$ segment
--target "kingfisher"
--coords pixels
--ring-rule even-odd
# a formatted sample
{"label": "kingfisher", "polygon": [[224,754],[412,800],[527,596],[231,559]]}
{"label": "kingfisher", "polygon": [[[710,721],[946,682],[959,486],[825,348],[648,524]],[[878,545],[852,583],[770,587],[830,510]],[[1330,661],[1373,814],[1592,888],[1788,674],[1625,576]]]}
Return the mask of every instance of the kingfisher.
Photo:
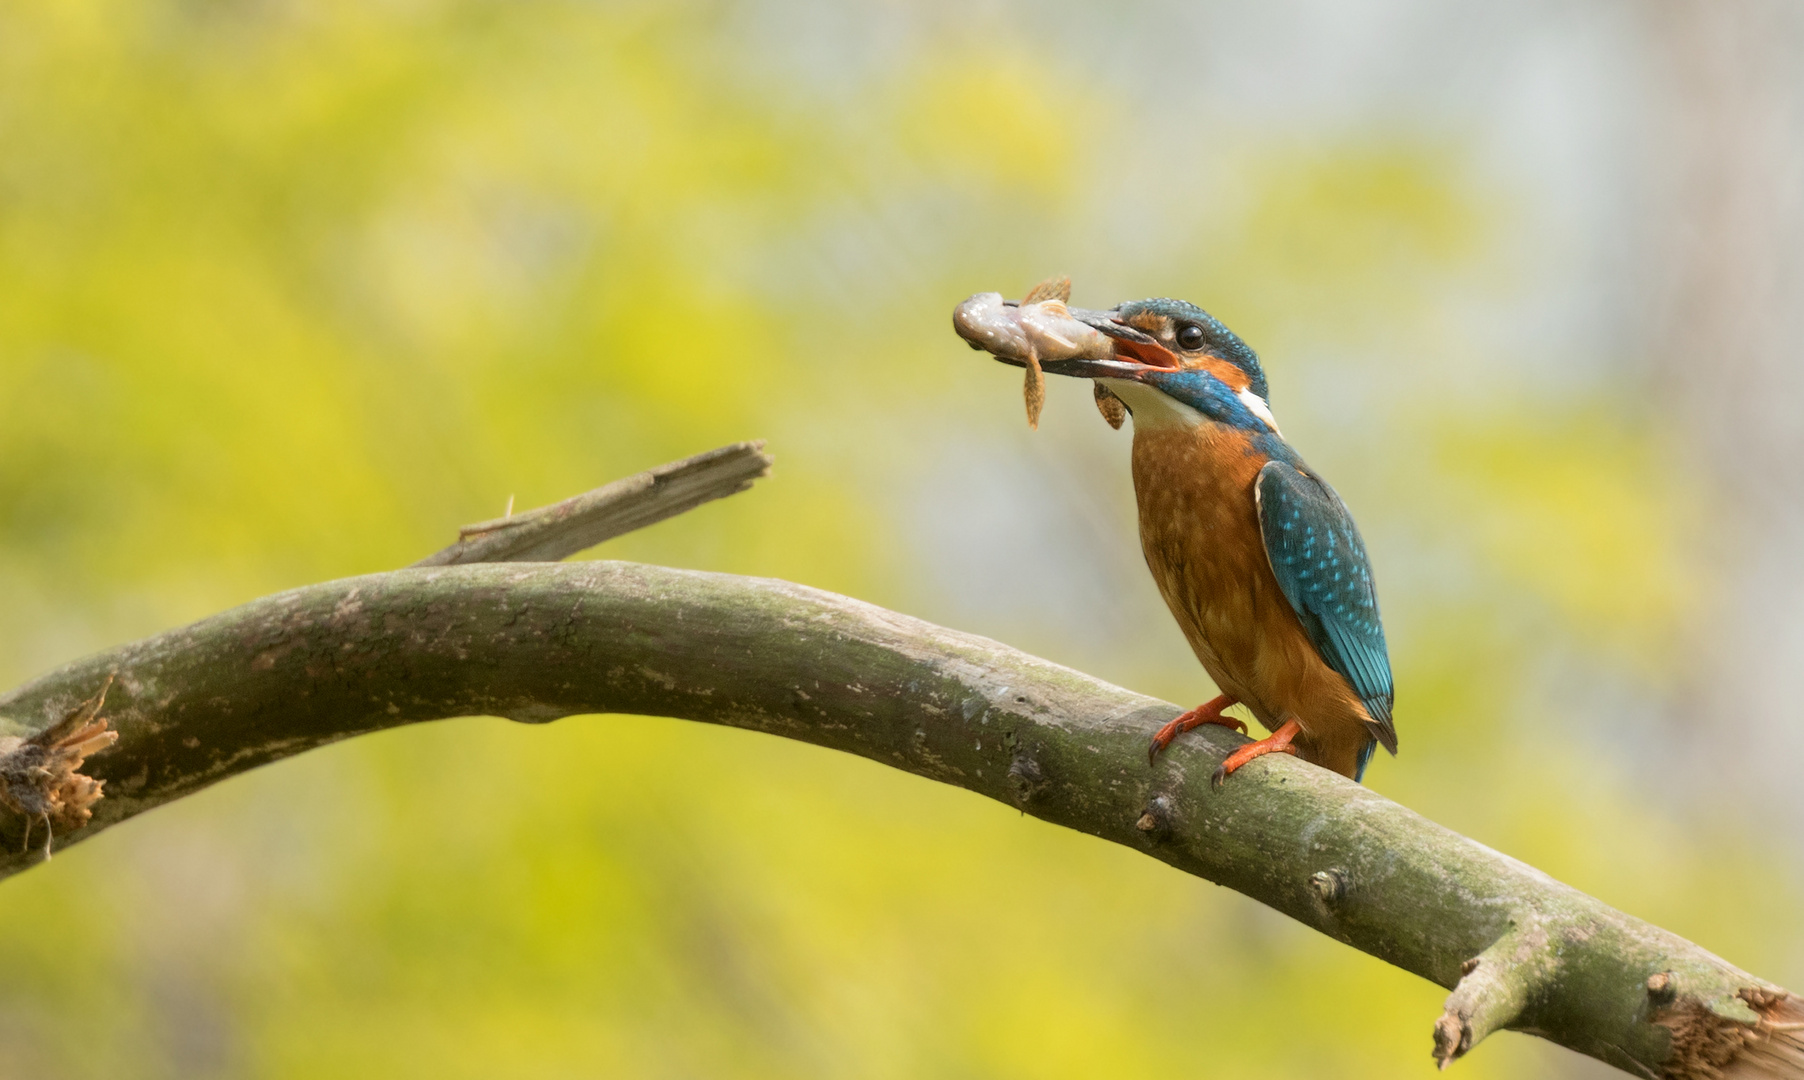
{"label": "kingfisher", "polygon": [[1271,409],[1267,379],[1255,351],[1206,310],[1185,301],[1154,297],[1098,312],[1068,307],[1069,280],[1056,278],[1013,303],[994,293],[976,294],[955,310],[955,329],[972,347],[1027,369],[1029,421],[1037,421],[1040,373],[1091,379],[1099,408],[1114,427],[1133,418],[1132,471],[1142,552],[1158,588],[1194,653],[1221,693],[1175,718],[1154,733],[1147,753],[1151,764],[1177,736],[1209,723],[1248,731],[1244,722],[1223,714],[1233,704],[1245,706],[1270,735],[1235,749],[1214,773],[1214,785],[1263,754],[1286,753],[1360,781],[1378,745],[1396,754],[1392,674],[1367,550],[1346,504],[1285,440]]}

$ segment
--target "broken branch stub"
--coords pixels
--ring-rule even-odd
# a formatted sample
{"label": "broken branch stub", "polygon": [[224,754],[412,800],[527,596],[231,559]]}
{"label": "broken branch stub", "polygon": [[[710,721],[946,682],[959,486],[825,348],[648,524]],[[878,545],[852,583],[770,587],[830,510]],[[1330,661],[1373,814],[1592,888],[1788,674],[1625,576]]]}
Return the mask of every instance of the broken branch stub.
{"label": "broken branch stub", "polygon": [[503,562],[555,562],[623,534],[672,517],[712,501],[749,489],[754,481],[768,474],[774,458],[763,452],[763,439],[732,444],[642,472],[555,504],[462,527],[458,541],[413,565],[424,566]]}
{"label": "broken branch stub", "polygon": [[1781,1080],[1804,1075],[1804,1000],[1780,990],[1751,987],[1741,990],[1732,1002],[1713,1007],[1681,993],[1677,985],[1663,985],[1661,977],[1650,977],[1648,987],[1656,1022],[1673,1032],[1673,1053],[1661,1075],[1669,1080]]}
{"label": "broken branch stub", "polygon": [[1520,918],[1481,954],[1461,964],[1460,980],[1447,1000],[1441,1018],[1435,1023],[1435,1059],[1442,1070],[1492,1032],[1506,1028],[1519,1021],[1530,999],[1543,991],[1556,975],[1548,935],[1537,918]]}
{"label": "broken branch stub", "polygon": [[87,757],[112,745],[119,736],[99,714],[114,677],[109,673],[97,694],[71,709],[61,720],[28,737],[0,736],[0,802],[25,820],[22,848],[28,851],[33,823],[42,822],[45,829],[43,856],[50,859],[54,833],[59,828],[66,832],[83,827],[91,818],[93,805],[101,799],[104,781],[80,773]]}
{"label": "broken branch stub", "polygon": [[[764,452],[762,439],[729,445],[641,473],[549,506],[462,528],[459,541],[415,565],[427,566],[463,563],[557,561],[616,536],[749,488],[754,480],[768,474],[773,458]],[[34,824],[41,821],[45,830],[43,857],[51,858],[56,831],[67,833],[88,824],[105,784],[80,772],[87,757],[112,745],[118,737],[98,715],[115,675],[109,671],[99,692],[33,736],[0,736],[0,803],[24,819],[22,852],[28,852]]]}

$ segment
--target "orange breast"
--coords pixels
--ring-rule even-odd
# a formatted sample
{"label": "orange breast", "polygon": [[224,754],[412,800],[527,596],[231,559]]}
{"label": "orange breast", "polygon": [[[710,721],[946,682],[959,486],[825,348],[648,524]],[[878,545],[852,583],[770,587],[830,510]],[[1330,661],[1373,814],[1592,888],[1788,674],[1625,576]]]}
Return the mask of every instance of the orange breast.
{"label": "orange breast", "polygon": [[1345,679],[1326,664],[1309,641],[1271,571],[1260,532],[1254,486],[1266,456],[1255,451],[1246,432],[1207,421],[1195,429],[1136,429],[1133,451],[1133,470],[1143,551],[1157,585],[1198,658],[1220,689],[1245,704],[1269,731],[1294,717],[1303,731],[1296,744],[1303,758],[1351,776],[1366,738],[1367,713]]}

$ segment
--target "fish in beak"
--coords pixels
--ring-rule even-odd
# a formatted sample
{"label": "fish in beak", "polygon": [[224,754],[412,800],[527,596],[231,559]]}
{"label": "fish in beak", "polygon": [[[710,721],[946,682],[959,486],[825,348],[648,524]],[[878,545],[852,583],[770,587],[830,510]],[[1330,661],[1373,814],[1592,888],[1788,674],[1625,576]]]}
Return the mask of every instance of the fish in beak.
{"label": "fish in beak", "polygon": [[[954,329],[973,349],[988,352],[998,361],[1026,368],[1025,398],[1030,426],[1035,428],[1044,402],[1043,373],[1095,379],[1107,378],[1134,379],[1148,369],[1179,369],[1179,359],[1153,337],[1120,321],[1114,311],[1095,311],[1068,307],[1070,280],[1061,276],[1039,284],[1020,301],[1007,301],[997,292],[975,294],[954,309]],[[1126,407],[1105,387],[1097,382],[1093,387],[1099,410],[1112,427],[1119,428],[1126,417]]]}

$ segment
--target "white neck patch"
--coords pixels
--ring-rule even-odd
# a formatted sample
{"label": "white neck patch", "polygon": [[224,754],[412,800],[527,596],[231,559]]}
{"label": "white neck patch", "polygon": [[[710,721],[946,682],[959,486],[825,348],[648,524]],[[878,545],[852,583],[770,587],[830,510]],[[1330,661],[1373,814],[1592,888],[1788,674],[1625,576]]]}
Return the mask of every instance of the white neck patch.
{"label": "white neck patch", "polygon": [[[1126,404],[1133,414],[1136,430],[1176,429],[1193,429],[1209,421],[1202,413],[1135,379],[1097,379]],[[1239,391],[1237,396],[1244,406],[1275,434],[1281,434],[1268,403],[1249,388]]]}
{"label": "white neck patch", "polygon": [[1266,400],[1248,388],[1239,391],[1237,395],[1241,402],[1275,434],[1281,434],[1274,416]]}
{"label": "white neck patch", "polygon": [[1126,405],[1132,413],[1136,430],[1195,429],[1208,421],[1200,412],[1137,380],[1125,379],[1098,379]]}

